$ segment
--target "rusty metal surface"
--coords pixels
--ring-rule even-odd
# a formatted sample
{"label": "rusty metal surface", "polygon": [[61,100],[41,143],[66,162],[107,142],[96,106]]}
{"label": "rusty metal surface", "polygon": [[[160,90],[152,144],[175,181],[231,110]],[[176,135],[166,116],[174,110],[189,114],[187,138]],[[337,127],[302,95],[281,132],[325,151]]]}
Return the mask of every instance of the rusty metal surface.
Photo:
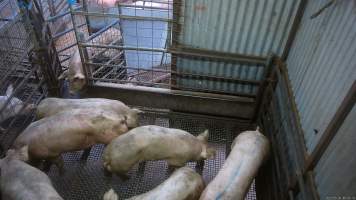
{"label": "rusty metal surface", "polygon": [[[59,175],[56,167],[52,166],[49,175],[55,187],[64,199],[77,200],[96,200],[101,199],[103,195],[108,189],[113,188],[119,195],[121,200],[150,190],[162,182],[168,177],[167,172],[167,164],[163,161],[147,161],[145,165],[140,168],[137,164],[128,174],[132,177],[127,181],[123,181],[117,177],[108,177],[104,176],[101,158],[104,145],[96,145],[92,150],[87,163],[80,161],[81,152],[69,153],[64,156],[65,162],[65,173],[63,176]],[[149,110],[140,119],[140,125],[154,124],[166,127],[180,128],[196,135],[205,129],[209,129],[210,133],[209,144],[217,149],[217,155],[215,159],[205,162],[203,173],[203,179],[207,183],[212,180],[219,170],[224,162],[226,156],[227,146],[231,144],[232,140],[239,132],[251,128],[249,124],[240,121],[207,117],[180,113],[172,113],[160,111],[155,111]],[[254,189],[254,184],[252,184],[250,191],[246,197],[247,200],[256,200],[256,195]],[[196,163],[188,163],[188,166],[195,168]]]}

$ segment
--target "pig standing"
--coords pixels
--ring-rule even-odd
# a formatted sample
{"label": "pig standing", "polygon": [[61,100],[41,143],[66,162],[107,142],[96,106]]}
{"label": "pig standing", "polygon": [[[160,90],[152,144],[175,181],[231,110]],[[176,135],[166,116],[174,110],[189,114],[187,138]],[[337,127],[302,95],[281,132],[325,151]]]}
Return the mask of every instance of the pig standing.
{"label": "pig standing", "polygon": [[170,167],[182,167],[189,161],[197,161],[214,157],[215,153],[215,149],[208,147],[207,141],[208,137],[208,130],[196,137],[187,132],[182,130],[149,125],[150,126],[143,126],[133,129],[126,134],[113,140],[105,149],[103,155],[104,167],[108,172],[112,172],[124,178],[127,171],[128,172],[132,166],[141,161],[152,160],[167,160]]}
{"label": "pig standing", "polygon": [[137,109],[131,109],[123,103],[119,101],[115,100],[106,99],[100,98],[74,99],[47,98],[46,98],[40,102],[37,108],[37,118],[39,119],[50,116],[54,115],[59,112],[67,110],[69,111],[75,109],[96,109],[107,110],[115,112],[124,116],[127,118],[127,124],[129,128],[134,128],[138,126],[138,114],[143,112]]}
{"label": "pig standing", "polygon": [[267,138],[258,131],[245,131],[236,137],[232,145],[232,149],[230,154],[226,160],[223,166],[215,178],[208,185],[205,189],[200,198],[200,200],[241,200],[245,199],[246,194],[261,165],[267,158],[269,154],[269,143]]}
{"label": "pig standing", "polygon": [[76,49],[70,59],[67,71],[63,72],[63,74],[58,78],[61,79],[67,79],[69,82],[69,90],[70,94],[73,94],[82,90],[86,84],[86,80],[85,75],[80,56],[79,49]]}
{"label": "pig standing", "polygon": [[57,192],[53,187],[51,182],[47,175],[39,170],[29,165],[22,160],[26,159],[22,153],[24,152],[15,151],[10,149],[7,153],[7,155],[4,159],[0,160],[1,176],[0,184],[2,199],[5,200],[64,200]]}
{"label": "pig standing", "polygon": [[116,137],[128,131],[125,118],[112,112],[92,109],[77,109],[79,110],[68,111],[64,111],[52,116],[44,118],[38,121],[31,123],[16,139],[14,143],[14,148],[19,149],[25,146],[28,146],[28,152],[30,161],[48,160],[53,162],[58,165],[59,169],[62,170],[63,162],[60,155],[63,153],[85,149],[95,144],[100,143],[107,144]]}
{"label": "pig standing", "polygon": [[[165,181],[152,190],[143,194],[129,198],[128,200],[152,200],[150,199],[159,200],[195,200],[199,199],[199,197],[204,188],[204,183],[202,177],[192,169],[188,167],[183,167],[178,169]],[[119,200],[117,195],[112,189],[105,193],[103,200]]]}
{"label": "pig standing", "polygon": [[[0,114],[0,123],[6,120],[19,114],[20,114],[21,109],[24,107],[22,114],[27,114],[31,112],[35,109],[35,105],[33,104],[26,104],[22,101],[19,99],[15,97],[12,97],[9,102],[5,105],[13,93],[13,86],[11,85],[9,85],[6,91],[6,95],[4,96],[0,96],[0,110],[2,110],[2,112]],[[0,132],[4,130],[1,126],[0,128]]]}

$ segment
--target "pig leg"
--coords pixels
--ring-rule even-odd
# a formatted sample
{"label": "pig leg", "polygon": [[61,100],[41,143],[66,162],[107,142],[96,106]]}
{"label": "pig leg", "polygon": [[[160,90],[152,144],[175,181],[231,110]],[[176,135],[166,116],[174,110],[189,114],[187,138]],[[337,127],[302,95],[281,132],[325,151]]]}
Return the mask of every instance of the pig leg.
{"label": "pig leg", "polygon": [[196,162],[196,167],[195,168],[197,172],[198,172],[201,176],[204,168],[205,162],[205,160],[201,160]]}
{"label": "pig leg", "polygon": [[107,177],[112,177],[112,172],[108,171],[104,166],[103,171],[104,169],[104,175]]}
{"label": "pig leg", "polygon": [[86,161],[88,158],[90,154],[91,148],[93,147],[88,147],[90,148],[85,149],[81,157],[82,162],[83,161]]}
{"label": "pig leg", "polygon": [[142,174],[143,176],[144,172],[144,171],[146,163],[145,161],[140,163],[139,162],[138,170],[138,174]]}
{"label": "pig leg", "polygon": [[64,163],[63,159],[61,155],[58,156],[54,158],[49,159],[51,162],[57,166],[59,170],[59,174],[62,174],[60,175],[64,174]]}
{"label": "pig leg", "polygon": [[168,174],[170,174],[174,172],[175,170],[175,169],[185,166],[186,163],[175,159],[170,159],[172,160],[167,160],[168,166]]}

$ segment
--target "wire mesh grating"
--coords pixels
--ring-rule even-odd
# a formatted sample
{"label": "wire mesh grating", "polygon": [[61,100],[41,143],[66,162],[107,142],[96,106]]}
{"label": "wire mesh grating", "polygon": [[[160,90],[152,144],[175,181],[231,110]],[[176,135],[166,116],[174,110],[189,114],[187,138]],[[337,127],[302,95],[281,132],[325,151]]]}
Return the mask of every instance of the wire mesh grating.
{"label": "wire mesh grating", "polygon": [[[80,160],[83,151],[64,154],[65,166],[65,174],[60,176],[56,167],[52,167],[49,174],[55,187],[64,199],[79,200],[85,199],[90,200],[94,200],[101,199],[104,193],[112,187],[119,195],[120,199],[124,199],[149,191],[161,183],[168,178],[168,167],[165,161],[148,161],[143,164],[136,165],[128,174],[131,178],[125,182],[116,176],[108,177],[104,175],[101,157],[105,145],[95,145],[92,149],[87,161],[85,162]],[[218,172],[225,160],[226,154],[226,146],[231,142],[228,135],[233,133],[233,137],[241,131],[246,130],[251,128],[249,124],[232,120],[221,119],[177,113],[161,112],[154,112],[148,111],[140,117],[140,125],[156,124],[160,126],[183,129],[195,135],[207,128],[210,130],[209,144],[217,149],[217,154],[214,160],[206,160],[203,171],[203,178],[206,183],[210,182]],[[246,197],[247,200],[252,200],[257,199],[253,183],[249,193]],[[195,161],[186,164],[194,169],[196,165]]]}

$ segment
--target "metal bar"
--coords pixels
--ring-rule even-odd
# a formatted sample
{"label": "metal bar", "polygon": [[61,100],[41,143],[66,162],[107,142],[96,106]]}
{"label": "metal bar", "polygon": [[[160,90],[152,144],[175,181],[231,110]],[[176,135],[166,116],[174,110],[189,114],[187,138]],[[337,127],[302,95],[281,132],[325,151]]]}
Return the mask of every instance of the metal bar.
{"label": "metal bar", "polygon": [[120,5],[121,7],[132,8],[141,8],[146,9],[150,10],[148,9],[155,10],[167,10],[169,11],[173,9],[167,8],[154,7],[150,6],[152,7],[148,6],[134,5],[125,4],[127,5],[121,4]]}
{"label": "metal bar", "polygon": [[92,40],[100,35],[104,32],[111,28],[111,27],[115,25],[120,21],[118,20],[117,20],[113,22],[108,25],[100,30],[89,36],[87,40],[86,41],[88,42]]}
{"label": "metal bar", "polygon": [[[105,53],[108,49],[106,48],[102,50],[96,54],[95,54],[91,57],[95,57],[94,58],[98,56],[100,56]],[[122,37],[120,38],[118,38],[110,43],[109,45],[113,45],[119,42],[120,40],[121,42]]]}
{"label": "metal bar", "polygon": [[127,46],[109,45],[102,45],[86,43],[79,43],[79,46],[86,47],[103,48],[107,48],[116,49],[123,50],[121,49],[128,50],[144,51],[155,52],[167,52],[167,50],[165,49],[158,48],[154,48],[136,47]]}
{"label": "metal bar", "polygon": [[150,17],[132,16],[126,15],[109,13],[91,12],[77,11],[73,11],[73,14],[78,15],[88,16],[105,17],[117,18],[121,19],[132,20],[141,20],[154,21],[158,21],[171,22],[173,21],[167,18],[154,17]]}
{"label": "metal bar", "polygon": [[184,47],[176,47],[172,46],[174,47],[168,49],[168,52],[174,54],[182,56],[191,57],[197,57],[219,61],[230,62],[235,62],[251,64],[256,64],[261,66],[265,65],[267,61],[267,57],[254,56],[239,54],[223,52],[214,51],[210,50],[194,48]]}
{"label": "metal bar", "polygon": [[[92,33],[92,29],[91,29],[89,16],[85,16],[85,18],[86,22],[89,35],[93,34]],[[87,0],[83,0],[82,3],[83,8],[85,12],[88,12],[88,9]]]}
{"label": "metal bar", "polygon": [[[192,73],[188,73],[178,72],[170,70],[150,69],[145,69],[134,67],[122,66],[121,68],[137,70],[143,71],[150,72],[150,71],[155,72],[170,73],[174,75],[181,76],[186,76],[193,77],[210,79],[220,81],[224,81],[237,82],[242,84],[246,84],[259,85],[261,81],[253,80],[238,79],[234,78],[224,77],[208,75],[196,74]],[[118,67],[118,65],[113,65],[97,63],[86,62],[87,65],[100,66],[101,66],[100,70],[104,68],[105,67]],[[94,75],[96,74],[98,70],[97,70],[92,74]]]}
{"label": "metal bar", "polygon": [[75,42],[74,44],[70,45],[59,50],[56,52],[60,53],[73,47],[77,45]]}
{"label": "metal bar", "polygon": [[[72,28],[67,30],[66,30],[56,34],[51,38],[54,40],[72,31],[74,31],[74,28]],[[86,25],[85,23],[80,25],[76,28],[80,28]]]}
{"label": "metal bar", "polygon": [[281,58],[284,62],[287,58],[289,54],[291,47],[292,46],[296,36],[298,30],[303,16],[305,11],[308,0],[301,0],[300,4],[299,4],[297,12],[293,22],[292,27],[289,33],[287,41],[281,57]]}
{"label": "metal bar", "polygon": [[[80,56],[81,61],[84,61],[85,59],[85,55],[83,51],[83,50],[80,45],[79,45],[81,41],[80,40],[85,38],[81,38],[79,35],[73,12],[75,12],[72,5],[70,5],[70,9],[72,22],[76,39],[77,40],[78,48],[78,49]],[[88,77],[92,77],[91,76],[88,71],[86,66],[85,63],[82,63],[82,67],[85,75],[87,84],[89,83],[88,78]]]}
{"label": "metal bar", "polygon": [[304,173],[309,172],[307,171],[313,170],[318,163],[321,158],[331,142],[338,132],[344,121],[354,106],[356,102],[356,81],[354,81],[352,85],[347,94],[343,100],[340,106],[334,115],[323,134],[322,135],[318,143],[309,157],[308,157],[304,171]]}
{"label": "metal bar", "polygon": [[[112,62],[119,57],[122,56],[123,52],[120,52],[120,53],[116,55],[108,61],[103,65],[93,72],[92,75],[95,76],[96,74],[107,66],[110,65],[111,61]],[[112,67],[114,68],[118,66],[116,66],[116,65]],[[120,66],[122,62],[118,65],[119,66]],[[124,68],[123,66],[119,68]],[[90,65],[89,63],[86,64]]]}
{"label": "metal bar", "polygon": [[125,103],[131,105],[155,108],[170,109],[180,112],[203,114],[218,116],[222,116],[247,119],[251,118],[255,104],[254,101],[248,98],[238,97],[205,93],[182,91],[172,90],[168,89],[137,86],[124,85],[108,83],[96,83],[92,86],[88,86],[87,92],[84,95],[84,97],[97,97],[113,99],[119,99]]}
{"label": "metal bar", "polygon": [[108,82],[114,84],[119,84],[117,83],[124,84],[128,83],[146,86],[159,86],[162,88],[166,88],[179,89],[186,90],[190,92],[212,93],[220,95],[226,95],[244,97],[245,97],[253,99],[257,96],[255,94],[238,92],[229,92],[220,90],[216,90],[200,88],[186,87],[185,85],[184,87],[176,85],[171,84],[159,83],[147,82],[135,81],[129,80],[131,81],[114,79],[94,78],[89,79],[95,81],[100,81],[104,83]]}
{"label": "metal bar", "polygon": [[266,67],[264,70],[264,76],[263,74],[264,79],[260,84],[257,94],[256,107],[253,119],[253,121],[257,121],[260,111],[262,107],[263,101],[265,95],[268,82],[268,80],[270,77],[272,73],[273,67],[273,63],[274,55],[270,55],[266,63],[265,62]]}
{"label": "metal bar", "polygon": [[[70,11],[66,11],[66,12],[59,13],[58,15],[51,17],[50,17],[44,21],[49,22],[50,22],[62,17],[66,15],[70,14]],[[79,10],[83,8],[82,6],[80,6],[72,9],[76,10]]]}

